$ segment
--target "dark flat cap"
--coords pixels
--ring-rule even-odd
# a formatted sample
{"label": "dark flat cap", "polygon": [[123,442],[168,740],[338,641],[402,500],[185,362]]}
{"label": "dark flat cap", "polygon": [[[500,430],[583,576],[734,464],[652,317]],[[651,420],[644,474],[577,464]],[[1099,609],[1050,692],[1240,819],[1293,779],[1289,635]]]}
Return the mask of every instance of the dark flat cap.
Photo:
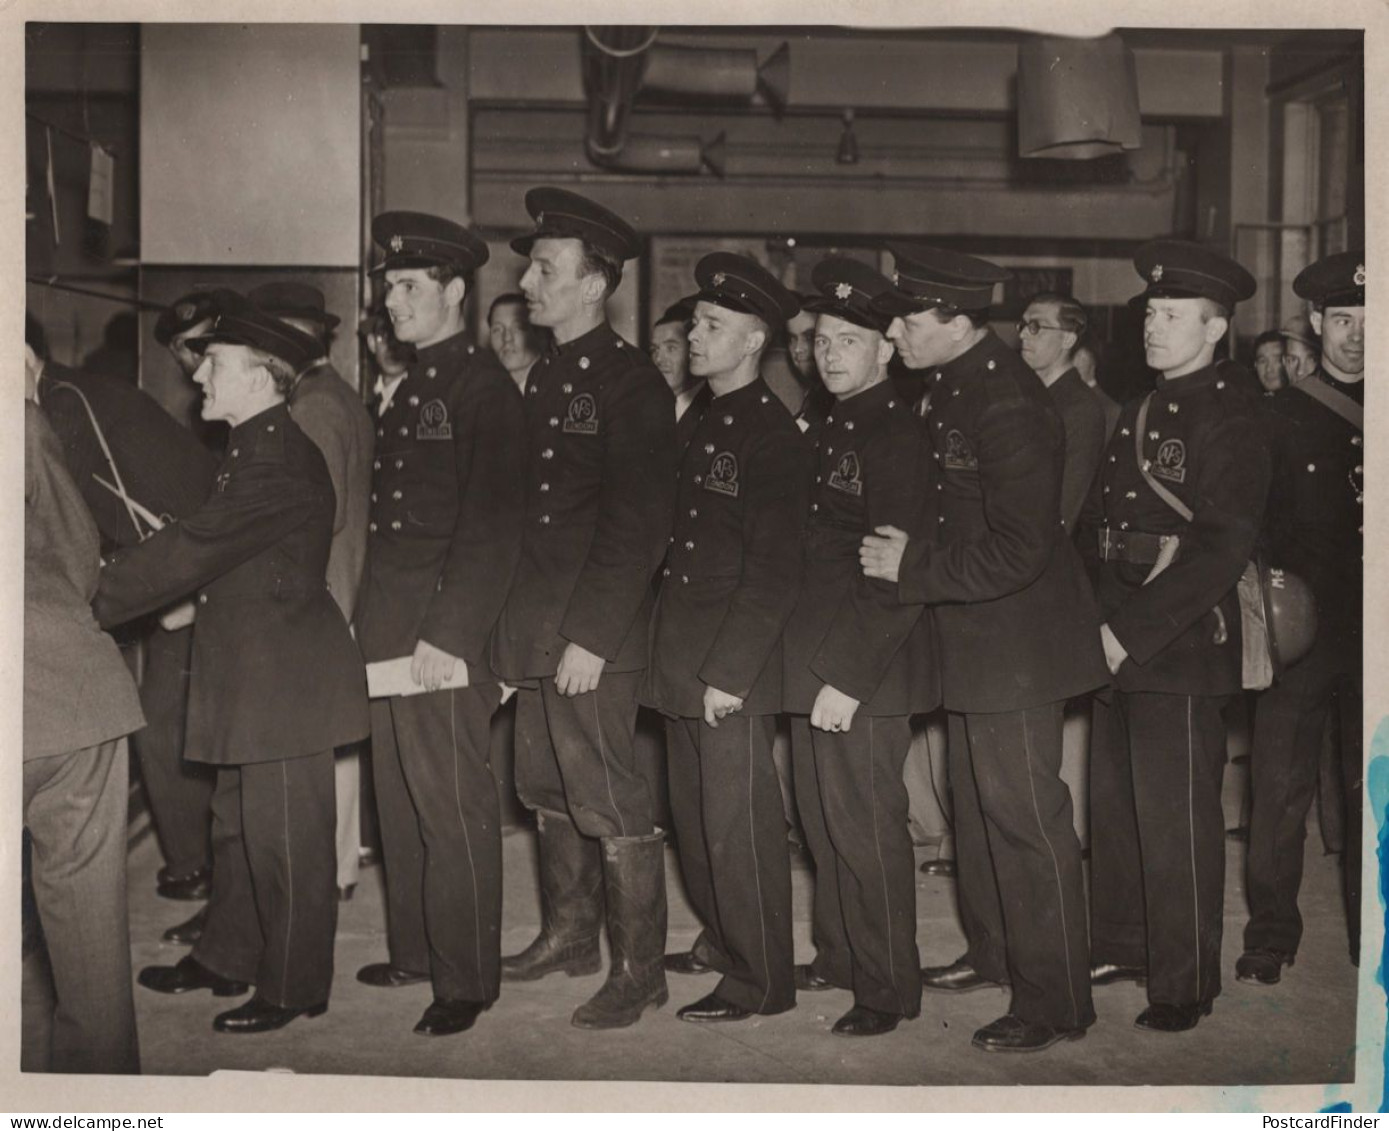
{"label": "dark flat cap", "polygon": [[257,349],[278,357],[297,372],[321,355],[322,347],[315,339],[261,309],[244,296],[227,288],[214,291],[218,311],[212,327],[207,334],[188,341],[189,347],[200,352],[214,344],[235,344]]}
{"label": "dark flat cap", "polygon": [[1293,288],[1297,295],[1312,302],[1316,308],[1365,306],[1366,259],[1364,248],[1328,256],[1304,268],[1294,279]]}
{"label": "dark flat cap", "polygon": [[161,345],[167,347],[175,336],[215,316],[216,310],[213,290],[194,291],[183,296],[160,313],[154,328],[155,339]]}
{"label": "dark flat cap", "polygon": [[829,257],[816,264],[812,271],[812,282],[818,293],[803,300],[802,309],[815,314],[826,314],[878,332],[884,332],[891,320],[889,316],[873,308],[873,299],[892,290],[893,283],[879,272],[861,261],[845,257]]}
{"label": "dark flat cap", "polygon": [[400,269],[447,266],[463,273],[473,272],[487,262],[490,252],[485,242],[466,227],[438,216],[410,211],[391,211],[377,215],[372,222],[372,238],[388,254],[383,262],[372,269],[371,273]]}
{"label": "dark flat cap", "polygon": [[253,287],[246,295],[249,300],[264,311],[281,318],[297,318],[318,323],[327,331],[339,324],[340,319],[327,311],[323,292],[316,287],[298,281],[277,281]]}
{"label": "dark flat cap", "polygon": [[682,298],[667,308],[660,317],[653,322],[653,327],[674,322],[687,323],[692,319],[695,307],[698,300],[698,295],[690,295]]}
{"label": "dark flat cap", "polygon": [[800,309],[799,298],[757,262],[744,256],[726,252],[716,252],[705,256],[696,264],[695,277],[701,289],[695,298],[699,301],[708,301],[732,310],[755,315],[774,328],[792,318]]}
{"label": "dark flat cap", "polygon": [[1252,297],[1258,287],[1253,276],[1237,262],[1204,246],[1186,241],[1165,239],[1152,241],[1140,247],[1134,257],[1135,270],[1147,283],[1147,289],[1131,301],[1137,302],[1151,298],[1208,298],[1231,311],[1238,302]]}
{"label": "dark flat cap", "polygon": [[529,190],[525,197],[525,207],[535,223],[535,231],[511,241],[511,248],[521,255],[528,255],[535,241],[541,238],[571,238],[581,240],[623,262],[637,256],[640,250],[640,240],[634,229],[623,219],[602,205],[570,191],[554,187],[543,186]]}
{"label": "dark flat cap", "polygon": [[893,288],[873,299],[873,307],[884,315],[894,317],[907,315],[932,307],[948,307],[963,311],[985,311],[992,303],[994,285],[1009,278],[1008,272],[988,261],[955,251],[913,243],[899,243],[887,246],[894,258]]}

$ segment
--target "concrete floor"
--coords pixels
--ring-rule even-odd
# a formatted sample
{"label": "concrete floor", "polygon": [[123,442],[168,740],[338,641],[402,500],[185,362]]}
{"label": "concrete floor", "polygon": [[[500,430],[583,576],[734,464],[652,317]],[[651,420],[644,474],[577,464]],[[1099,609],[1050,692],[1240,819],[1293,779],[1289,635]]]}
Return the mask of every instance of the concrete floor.
{"label": "concrete floor", "polygon": [[[803,993],[796,1009],[780,1016],[728,1025],[702,1026],[679,1022],[674,1009],[713,989],[714,977],[671,977],[672,1002],[631,1029],[604,1033],[581,1032],[567,1023],[572,1010],[598,988],[602,977],[553,977],[529,984],[505,984],[501,999],[470,1033],[443,1039],[420,1038],[410,1031],[431,996],[427,984],[391,991],[367,988],[353,978],[358,967],[386,956],[380,868],[365,869],[354,900],[341,906],[332,1008],[320,1019],[299,1019],[281,1032],[249,1037],[214,1034],[209,1026],[214,1014],[234,1003],[202,993],[172,998],[135,987],[145,1073],[195,1076],[230,1069],[438,1078],[896,1084],[1254,1084],[1346,1081],[1353,1075],[1356,973],[1347,960],[1337,858],[1324,856],[1312,828],[1302,903],[1308,931],[1297,964],[1276,988],[1246,987],[1232,977],[1245,917],[1242,845],[1229,843],[1224,989],[1213,1014],[1191,1034],[1161,1035],[1136,1031],[1131,1022],[1145,1004],[1142,988],[1122,984],[1096,990],[1097,1023],[1085,1039],[1030,1057],[989,1056],[969,1047],[973,1031],[1007,1010],[1004,992],[983,991],[960,997],[926,995],[922,1017],[883,1037],[856,1041],[833,1037],[828,1028],[852,1003],[848,992]],[[161,859],[153,836],[142,836],[132,848],[129,876],[134,967],[175,961],[185,950],[158,942],[162,930],[190,913],[193,905],[156,898],[154,876]],[[538,926],[533,834],[514,828],[505,837],[506,894],[502,944],[505,953],[524,947]],[[919,878],[918,939],[923,963],[947,963],[963,951],[950,880]],[[669,949],[688,947],[699,929],[681,891],[674,854],[668,851]],[[804,859],[793,854],[797,951],[808,960],[810,876]]]}

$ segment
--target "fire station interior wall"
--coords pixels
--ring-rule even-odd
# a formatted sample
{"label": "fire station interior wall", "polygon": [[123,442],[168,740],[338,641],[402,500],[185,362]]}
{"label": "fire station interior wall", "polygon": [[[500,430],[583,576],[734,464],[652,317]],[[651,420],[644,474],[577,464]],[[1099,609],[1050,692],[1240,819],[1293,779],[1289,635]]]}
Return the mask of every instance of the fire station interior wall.
{"label": "fire station interior wall", "polygon": [[142,27],[141,106],[141,209],[142,259],[147,263],[175,264],[356,266],[360,258],[360,33],[356,24],[147,24]]}

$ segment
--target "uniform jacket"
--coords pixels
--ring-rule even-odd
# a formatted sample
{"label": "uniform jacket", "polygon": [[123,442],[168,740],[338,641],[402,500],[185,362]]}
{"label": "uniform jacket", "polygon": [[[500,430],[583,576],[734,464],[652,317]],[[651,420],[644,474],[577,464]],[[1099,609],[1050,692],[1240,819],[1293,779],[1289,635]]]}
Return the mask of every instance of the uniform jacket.
{"label": "uniform jacket", "polygon": [[420,350],[377,423],[367,543],[367,566],[356,621],[358,640],[368,662],[410,655],[421,639],[466,662],[473,684],[489,678],[486,642],[498,616],[517,561],[522,527],[522,404],[517,387],[492,355],[476,351],[461,334]]}
{"label": "uniform jacket", "polygon": [[[1103,617],[1130,656],[1116,676],[1120,690],[1209,695],[1234,694],[1241,689],[1242,647],[1236,584],[1255,546],[1269,485],[1270,463],[1266,430],[1256,396],[1234,367],[1212,366],[1171,381],[1160,375],[1148,412],[1143,450],[1152,475],[1195,513],[1189,524],[1150,489],[1139,471],[1134,433],[1141,399],[1125,405],[1085,509],[1079,543],[1093,569]],[[1145,586],[1152,566],[1121,561],[1099,562],[1098,529],[1108,525],[1112,539],[1129,532],[1180,536],[1180,546],[1174,563]]]}
{"label": "uniform jacket", "polygon": [[681,461],[674,524],[651,632],[651,656],[643,702],[677,717],[701,717],[706,685],[744,699],[743,714],[768,715],[781,710],[781,635],[797,598],[801,572],[801,539],[807,515],[811,459],[809,445],[784,406],[759,377],[746,386],[707,401]]}
{"label": "uniform jacket", "polygon": [[[1266,541],[1270,564],[1295,572],[1310,584],[1318,605],[1319,634],[1335,634],[1359,662],[1363,598],[1363,532],[1364,435],[1361,431],[1294,385],[1274,395],[1270,408],[1276,419],[1273,475],[1267,510]],[[1305,380],[1322,381],[1357,401],[1363,397],[1364,384],[1341,384],[1319,372]]]}
{"label": "uniform jacket", "polygon": [[1086,385],[1073,367],[1051,384],[1048,391],[1063,423],[1065,439],[1065,455],[1061,499],[1061,516],[1068,531],[1073,532],[1097,471],[1106,440],[1104,408],[1098,394]]}
{"label": "uniform jacket", "polygon": [[134,545],[140,540],[123,503],[92,476],[116,483],[83,401],[84,396],[102,430],[129,496],[148,510],[161,517],[186,518],[204,503],[211,489],[218,461],[187,428],[180,424],[148,394],[120,380],[71,370],[50,361],[45,364],[39,383],[39,402],[60,442],[69,471],[91,510],[106,548]]}
{"label": "uniform jacket", "polygon": [[327,571],[328,587],[349,623],[353,616],[365,563],[368,510],[374,438],[373,422],[359,397],[326,359],[307,370],[297,382],[288,401],[292,418],[323,454],[333,485],[336,501],[332,542]]}
{"label": "uniform jacket", "polygon": [[952,711],[987,713],[1018,710],[1060,700],[1091,690],[1106,681],[1097,608],[1080,560],[1060,521],[1060,504],[1065,448],[1063,426],[1045,389],[1022,360],[991,333],[964,354],[940,368],[926,371],[930,399],[925,420],[937,472],[936,539],[910,539],[899,572],[899,599],[934,606],[941,661],[944,705]]}
{"label": "uniform jacket", "polygon": [[90,604],[96,590],[100,559],[97,529],[66,467],[59,442],[37,405],[25,401],[25,533],[23,697],[23,759],[27,760],[80,750],[118,738],[145,725],[133,678],[113,640],[99,629]]}
{"label": "uniform jacket", "polygon": [[140,545],[118,553],[102,571],[94,608],[102,625],[117,624],[197,592],[186,747],[211,764],[234,765],[302,757],[356,741],[368,733],[365,675],[359,654],[325,581],[335,507],[331,481],[320,451],[291,420],[286,405],[276,405],[232,429],[213,492],[198,512],[165,528]]}
{"label": "uniform jacket", "polygon": [[940,701],[940,678],[935,656],[931,615],[920,605],[900,604],[895,585],[863,575],[858,555],[862,539],[880,525],[894,525],[918,539],[928,536],[935,517],[932,460],[920,423],[889,380],[834,405],[815,442],[815,461],[809,519],[803,543],[804,573],[800,597],[785,631],[783,707],[790,713],[809,714],[822,684],[830,685],[860,701],[862,714],[901,715],[932,710]]}
{"label": "uniform jacket", "polygon": [[677,462],[674,397],[652,361],[604,324],[544,355],[531,370],[526,391],[524,452],[525,520],[520,562],[492,642],[493,667],[501,678],[522,679],[553,675],[568,641],[604,658],[611,671],[639,671],[645,666],[653,579],[668,544]]}

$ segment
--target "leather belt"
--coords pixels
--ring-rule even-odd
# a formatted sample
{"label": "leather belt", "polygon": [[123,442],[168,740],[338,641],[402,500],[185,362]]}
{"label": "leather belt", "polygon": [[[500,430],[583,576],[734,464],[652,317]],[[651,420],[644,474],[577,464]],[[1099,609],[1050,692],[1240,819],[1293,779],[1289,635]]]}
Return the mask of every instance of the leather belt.
{"label": "leather belt", "polygon": [[1154,565],[1158,560],[1161,548],[1161,536],[1149,533],[1119,530],[1108,526],[1097,528],[1099,556],[1102,562],[1122,562],[1139,565]]}

